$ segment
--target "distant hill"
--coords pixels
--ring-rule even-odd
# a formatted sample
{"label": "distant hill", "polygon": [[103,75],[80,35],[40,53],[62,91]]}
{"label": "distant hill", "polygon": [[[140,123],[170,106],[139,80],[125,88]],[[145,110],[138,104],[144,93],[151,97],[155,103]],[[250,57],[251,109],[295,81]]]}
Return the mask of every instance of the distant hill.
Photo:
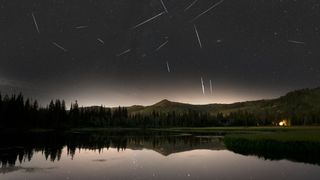
{"label": "distant hill", "polygon": [[137,106],[128,107],[128,110],[130,114],[134,114],[138,113],[143,114],[148,114],[153,112],[153,111],[166,113],[169,112],[176,111],[174,112],[181,113],[188,112],[189,110],[193,110],[198,111],[205,112],[209,111],[217,105],[195,105],[183,103],[168,101],[170,100],[165,99],[153,105],[149,106],[139,106],[139,108],[135,107]]}
{"label": "distant hill", "polygon": [[245,111],[257,114],[264,112],[277,113],[292,113],[290,112],[299,113],[309,113],[320,112],[320,88],[316,88],[314,89],[306,89],[294,91],[276,99],[241,102],[230,104],[219,104],[197,105],[175,102],[170,101],[166,99],[159,102],[153,105],[149,106],[136,106],[128,107],[129,114],[149,114],[153,112],[153,111],[165,113],[174,111],[177,113],[183,113],[192,110],[205,113],[209,113],[214,115],[218,113],[229,114],[233,112]]}
{"label": "distant hill", "polygon": [[22,130],[34,128],[57,129],[61,129],[89,127],[131,127],[138,128],[187,127],[229,126],[297,125],[320,125],[320,87],[313,89],[306,89],[294,91],[276,99],[252,101],[242,102],[230,104],[219,104],[195,105],[170,101],[165,99],[151,106],[139,106],[106,108],[102,106],[83,107],[79,108],[77,102],[71,106],[70,110],[66,112],[65,102],[60,100],[53,101],[45,108],[39,108],[36,101],[33,102],[28,99],[24,100],[23,94],[8,96],[4,96],[3,101],[0,95],[0,129],[22,129]]}
{"label": "distant hill", "polygon": [[[124,108],[126,113],[133,119],[129,123],[138,122],[146,126],[147,122],[149,127],[160,126],[213,126],[224,125],[239,126],[243,125],[247,126],[260,125],[274,125],[283,122],[290,125],[320,125],[320,88],[315,88],[313,89],[307,89],[297,90],[275,99],[241,102],[230,104],[218,104],[196,105],[170,101],[166,99],[149,106],[145,106],[137,105]],[[84,109],[89,109],[98,112],[101,107],[87,107]],[[112,108],[113,113],[120,110],[117,108]]]}

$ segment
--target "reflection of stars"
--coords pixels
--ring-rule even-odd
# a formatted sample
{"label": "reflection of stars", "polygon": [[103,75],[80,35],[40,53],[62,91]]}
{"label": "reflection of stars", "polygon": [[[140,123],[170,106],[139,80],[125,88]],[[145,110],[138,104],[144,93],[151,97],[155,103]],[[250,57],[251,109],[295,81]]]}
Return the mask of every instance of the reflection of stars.
{"label": "reflection of stars", "polygon": [[137,161],[137,155],[135,152],[132,157],[132,164],[134,169],[137,169],[138,164]]}

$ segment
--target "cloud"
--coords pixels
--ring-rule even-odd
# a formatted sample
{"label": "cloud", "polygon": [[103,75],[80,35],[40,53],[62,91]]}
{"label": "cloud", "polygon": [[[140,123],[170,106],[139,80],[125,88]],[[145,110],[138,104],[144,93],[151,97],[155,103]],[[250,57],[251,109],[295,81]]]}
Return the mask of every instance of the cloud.
{"label": "cloud", "polygon": [[0,77],[0,88],[1,88],[0,90],[7,90],[5,89],[14,90],[30,89],[32,88],[32,84],[31,84],[27,82],[17,80],[7,79],[9,78]]}

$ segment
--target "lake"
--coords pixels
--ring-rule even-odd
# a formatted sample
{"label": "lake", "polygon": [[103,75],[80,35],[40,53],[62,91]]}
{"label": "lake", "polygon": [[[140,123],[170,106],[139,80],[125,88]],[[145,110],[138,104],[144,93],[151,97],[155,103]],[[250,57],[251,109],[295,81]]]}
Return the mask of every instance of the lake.
{"label": "lake", "polygon": [[316,156],[312,161],[307,151],[305,156],[289,156],[284,152],[283,158],[278,151],[274,156],[270,156],[271,152],[246,152],[242,149],[239,151],[226,145],[223,136],[208,134],[187,134],[150,131],[111,131],[90,133],[81,132],[65,133],[31,133],[2,135],[0,149],[0,161],[1,165],[0,174],[0,180],[13,179],[162,179],[258,179],[302,179],[315,180],[320,178],[320,162]]}

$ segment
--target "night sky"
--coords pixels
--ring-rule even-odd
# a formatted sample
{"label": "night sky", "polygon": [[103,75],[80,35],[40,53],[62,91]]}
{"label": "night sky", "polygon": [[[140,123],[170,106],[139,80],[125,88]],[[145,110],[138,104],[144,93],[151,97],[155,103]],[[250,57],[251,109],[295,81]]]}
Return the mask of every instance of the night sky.
{"label": "night sky", "polygon": [[[225,103],[278,97],[291,90],[316,87],[320,85],[320,0],[224,0],[162,0],[164,5],[158,0],[0,0],[0,92],[5,93],[16,93],[21,91],[27,96],[39,100],[44,106],[50,99],[61,98],[68,102],[78,100],[80,105],[103,105],[110,106],[141,104],[145,105],[154,103],[165,98],[171,100],[197,104],[210,103]],[[205,11],[220,1],[220,3],[209,11]],[[205,95],[202,90],[201,77],[203,81]],[[212,83],[212,94],[210,90],[210,79]],[[149,21],[137,27],[141,22]]]}

